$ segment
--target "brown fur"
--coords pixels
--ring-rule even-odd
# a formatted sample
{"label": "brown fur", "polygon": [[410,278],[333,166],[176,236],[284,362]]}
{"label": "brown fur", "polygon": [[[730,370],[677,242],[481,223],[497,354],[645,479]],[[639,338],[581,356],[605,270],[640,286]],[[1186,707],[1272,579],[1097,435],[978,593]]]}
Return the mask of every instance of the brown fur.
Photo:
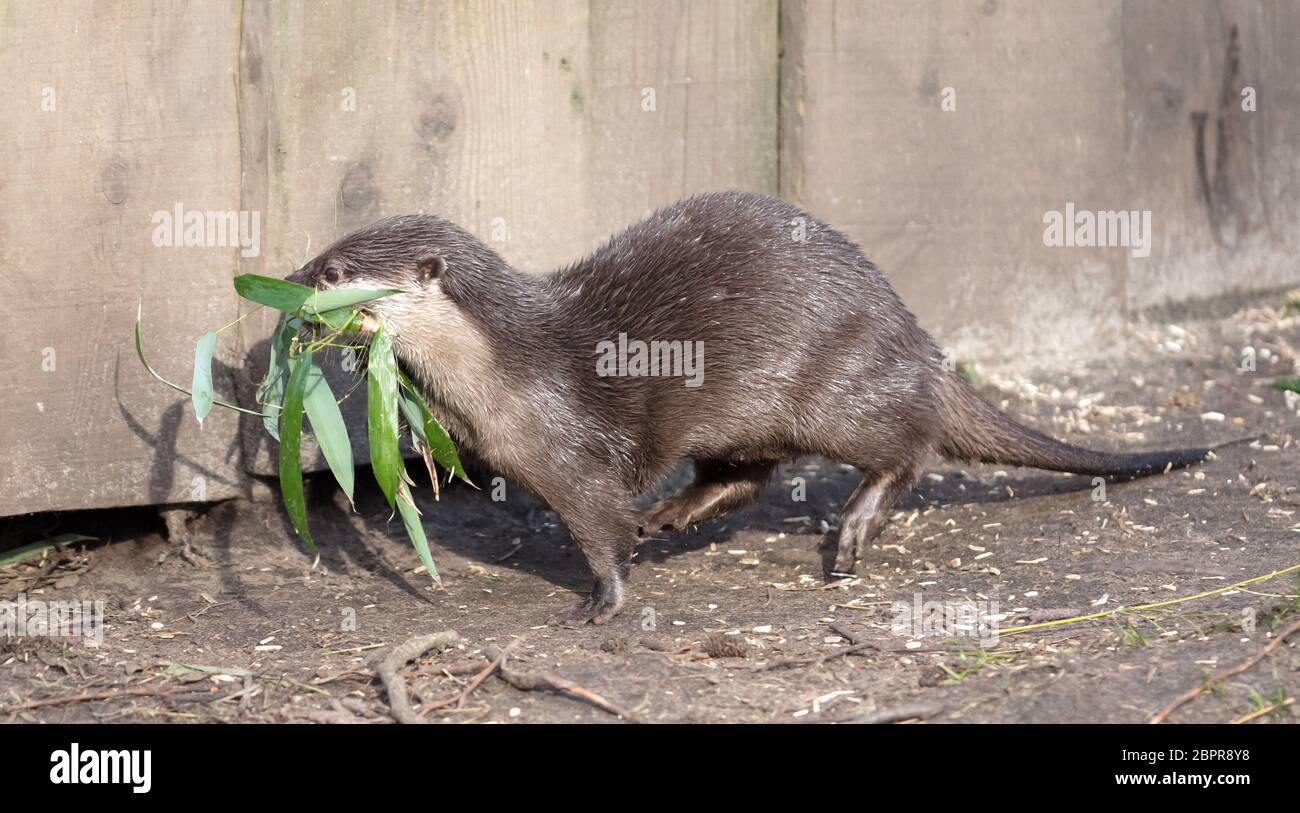
{"label": "brown fur", "polygon": [[[352,285],[394,287],[405,292],[367,306],[391,331],[400,361],[455,437],[495,469],[542,497],[568,527],[593,569],[596,587],[578,617],[603,622],[618,612],[639,526],[684,528],[755,501],[778,461],[817,454],[858,467],[864,478],[842,512],[836,570],[848,570],[883,524],[894,500],[910,488],[927,454],[1103,475],[1136,476],[1203,459],[1207,450],[1110,455],[1064,444],[1019,425],[983,400],[959,377],[943,368],[938,350],[874,265],[845,236],[786,203],[750,193],[716,193],[692,197],[655,213],[572,265],[541,276],[520,273],[472,235],[439,217],[422,215],[388,218],[343,238],[291,277],[319,287]],[[643,341],[703,342],[703,385],[688,388],[681,377],[602,377],[596,374],[600,343],[620,335]],[[638,518],[632,500],[650,489],[683,456],[696,462],[696,481]]]}

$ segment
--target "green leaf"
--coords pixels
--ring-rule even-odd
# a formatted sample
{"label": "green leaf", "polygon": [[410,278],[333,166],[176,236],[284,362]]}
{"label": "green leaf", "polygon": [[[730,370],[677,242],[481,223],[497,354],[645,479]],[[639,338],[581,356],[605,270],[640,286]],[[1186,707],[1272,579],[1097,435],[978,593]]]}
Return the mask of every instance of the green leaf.
{"label": "green leaf", "polygon": [[[399,404],[411,433],[413,447],[420,455],[425,464],[430,477],[435,499],[439,498],[440,487],[435,463],[430,453],[427,437],[424,426],[424,418],[418,402],[402,389],[399,388],[398,394]],[[399,369],[400,380],[405,384],[405,376],[401,374]]]}
{"label": "green leaf", "polygon": [[353,502],[354,470],[351,445],[344,420],[337,401],[319,366],[312,362],[307,377],[304,405],[314,433],[328,464],[338,483],[351,502]]}
{"label": "green leaf", "polygon": [[359,322],[360,313],[357,309],[349,307],[329,310],[318,313],[305,314],[303,318],[312,321],[321,322],[336,330],[346,330]]}
{"label": "green leaf", "polygon": [[391,507],[394,503],[397,488],[404,466],[398,444],[397,368],[390,337],[381,326],[373,335],[370,346],[367,377],[368,409],[368,438],[372,467],[376,479]]}
{"label": "green leaf", "polygon": [[1295,392],[1300,393],[1300,376],[1297,377],[1281,378],[1274,380],[1274,387],[1280,390],[1289,390]]}
{"label": "green leaf", "polygon": [[425,409],[426,420],[425,431],[427,439],[426,444],[435,461],[470,486],[477,487],[468,477],[464,469],[453,441],[443,426]]}
{"label": "green leaf", "polygon": [[284,312],[297,313],[315,292],[313,288],[286,280],[254,274],[244,274],[234,278],[234,287],[239,295],[254,302],[271,307]]}
{"label": "green leaf", "polygon": [[352,307],[362,303],[397,294],[402,291],[391,289],[372,289],[348,287],[328,289],[317,292],[304,304],[302,311],[307,312],[321,314],[334,310]]}
{"label": "green leaf", "polygon": [[[192,396],[191,391],[164,378],[149,364],[144,355],[142,347],[141,330],[141,315],[142,307],[139,307],[134,331],[135,347],[138,358],[145,369],[152,377],[169,387],[186,395]],[[214,405],[258,417],[261,413],[250,410],[218,400],[213,400]]]}
{"label": "green leaf", "polygon": [[401,394],[401,407],[414,436],[427,448],[435,461],[444,468],[471,486],[477,487],[468,477],[464,469],[453,441],[445,429],[431,413],[419,392],[405,375],[399,371],[403,390]]}
{"label": "green leaf", "polygon": [[269,353],[267,373],[254,395],[261,408],[264,428],[274,439],[279,440],[278,423],[284,396],[285,385],[289,375],[287,356],[289,345],[296,330],[290,330],[290,318],[287,314],[282,314],[272,334],[269,344]]}
{"label": "green leaf", "polygon": [[202,335],[196,345],[191,397],[197,419],[201,425],[204,419],[210,412],[213,405],[213,380],[211,367],[217,340],[217,334],[210,330]]}
{"label": "green leaf", "polygon": [[401,515],[409,537],[427,571],[435,582],[440,582],[440,578],[430,552],[418,509],[415,505],[408,486],[404,482],[399,484],[396,505],[398,510]]}
{"label": "green leaf", "polygon": [[424,427],[425,418],[419,403],[403,389],[398,391],[399,405],[401,411],[407,422],[412,434],[414,442],[418,445],[422,444],[427,446],[427,437]]}
{"label": "green leaf", "polygon": [[238,295],[254,302],[316,321],[322,316],[332,311],[351,308],[355,305],[400,293],[393,289],[347,288],[335,288],[318,291],[308,286],[282,279],[245,273],[235,278],[234,285]]}
{"label": "green leaf", "polygon": [[99,538],[72,533],[66,533],[55,537],[16,548],[0,554],[0,565],[14,564],[36,556],[47,550],[83,541],[94,541]]}
{"label": "green leaf", "polygon": [[301,357],[289,360],[290,373],[285,391],[283,408],[280,418],[279,479],[283,502],[291,521],[308,548],[315,553],[317,549],[308,527],[300,459],[300,448],[305,390],[312,363],[309,349]]}

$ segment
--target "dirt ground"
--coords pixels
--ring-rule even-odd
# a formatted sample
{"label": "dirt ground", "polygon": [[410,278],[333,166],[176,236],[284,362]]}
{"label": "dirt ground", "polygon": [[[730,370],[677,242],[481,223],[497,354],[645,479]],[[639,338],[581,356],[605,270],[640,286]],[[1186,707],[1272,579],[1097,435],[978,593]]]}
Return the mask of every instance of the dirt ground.
{"label": "dirt ground", "polygon": [[[185,556],[152,510],[81,513],[11,525],[23,533],[80,532],[112,542],[0,568],[0,598],[104,600],[105,628],[101,646],[48,638],[0,639],[0,721],[244,721],[391,722],[385,689],[374,676],[374,660],[413,636],[454,629],[462,639],[455,649],[421,658],[403,670],[415,704],[432,720],[463,722],[618,721],[617,715],[571,693],[517,687],[492,674],[454,703],[485,663],[484,649],[524,637],[510,652],[511,670],[561,677],[640,722],[848,721],[878,712],[883,719],[937,722],[1139,722],[1198,684],[1209,690],[1170,715],[1173,722],[1228,722],[1276,705],[1251,723],[1293,722],[1300,685],[1300,634],[1239,675],[1207,682],[1207,677],[1259,653],[1274,631],[1300,618],[1300,570],[1226,591],[1228,585],[1300,564],[1300,494],[1297,490],[1298,406],[1270,383],[1296,371],[1300,317],[1259,306],[1222,319],[1135,327],[1128,357],[1063,374],[1018,379],[984,372],[983,392],[1032,425],[1073,441],[1105,448],[1161,448],[1264,437],[1227,448],[1196,469],[1096,489],[1089,478],[1025,470],[933,464],[851,579],[826,580],[827,545],[857,473],[817,459],[784,465],[757,506],[689,532],[663,535],[640,546],[625,612],[607,627],[565,628],[547,620],[576,603],[589,578],[580,555],[550,511],[508,487],[504,502],[466,487],[451,487],[435,505],[426,486],[419,497],[443,585],[434,587],[375,489],[360,489],[354,514],[327,475],[313,478],[311,516],[323,556],[317,568],[295,540],[274,496],[219,504],[192,518],[183,535],[194,555]],[[948,626],[925,638],[900,621],[895,603],[980,602],[1002,634],[995,640]],[[1016,627],[1107,611],[1104,617],[1014,632]],[[1124,609],[1216,591],[1202,598],[1145,609]],[[1242,370],[1244,347],[1254,348],[1255,371]]]}

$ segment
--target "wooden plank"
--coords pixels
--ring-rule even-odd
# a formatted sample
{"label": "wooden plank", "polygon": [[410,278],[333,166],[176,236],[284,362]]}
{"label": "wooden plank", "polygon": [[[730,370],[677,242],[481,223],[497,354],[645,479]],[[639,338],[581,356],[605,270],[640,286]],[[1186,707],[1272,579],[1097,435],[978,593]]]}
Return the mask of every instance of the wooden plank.
{"label": "wooden plank", "polygon": [[[1134,206],[1153,211],[1158,239],[1148,260],[1130,262],[1126,304],[1131,311],[1192,298],[1209,298],[1233,292],[1270,289],[1300,282],[1295,257],[1300,247],[1300,167],[1295,160],[1300,122],[1300,91],[1295,83],[1297,42],[1300,38],[1300,16],[1293,2],[1158,2],[1126,3],[1123,35],[1129,167],[1134,176]],[[1248,87],[1254,98],[1242,97]]]}
{"label": "wooden plank", "polygon": [[[1105,209],[1124,205],[1129,187],[1122,158],[1126,144],[1120,51],[1121,8],[1118,2],[1079,3],[1020,0],[980,3],[787,2],[782,4],[782,193],[853,237],[888,276],[925,326],[961,356],[1063,365],[1120,339],[1126,254],[1120,249],[1049,248],[1043,244],[1043,214],[1074,201],[1081,208]],[[955,91],[955,110],[944,110],[945,87]]]}
{"label": "wooden plank", "polygon": [[594,2],[591,20],[591,127],[587,196],[594,238],[600,240],[656,208],[694,192],[737,188],[777,195],[778,5],[774,2],[697,2],[676,0],[654,3]]}
{"label": "wooden plank", "polygon": [[[234,317],[236,306],[230,283],[238,247],[156,247],[153,214],[178,204],[193,210],[230,210],[239,208],[239,152],[233,81],[238,17],[230,5],[151,2],[13,2],[0,9],[0,73],[11,83],[0,103],[0,261],[14,325],[0,364],[14,383],[0,402],[0,515],[45,510],[219,499],[244,492],[236,419],[215,412],[200,431],[187,400],[149,379],[135,359],[131,337],[138,300],[144,303],[147,347],[157,368],[184,382],[191,377],[194,341],[203,329]],[[217,367],[217,385],[229,398],[231,354],[223,349]]]}
{"label": "wooden plank", "polygon": [[[524,271],[543,271],[588,252],[609,233],[694,190],[735,187],[775,191],[776,11],[775,2],[645,3],[563,1],[559,2],[442,2],[426,6],[331,2],[246,9],[241,78],[247,167],[266,166],[267,189],[246,194],[267,201],[266,250],[250,270],[284,275],[339,236],[388,214],[423,211],[441,214],[472,231]],[[264,369],[269,320],[249,320],[241,326],[251,375],[244,385],[246,398]],[[272,443],[251,428],[245,441],[251,471],[273,473]],[[360,460],[364,458],[362,396],[343,404]],[[353,377],[334,363],[325,368],[337,392],[347,388]],[[640,109],[645,87],[656,88],[655,110]]]}
{"label": "wooden plank", "polygon": [[[557,65],[566,55],[584,52],[585,3],[439,3],[428,5],[338,3],[276,4],[244,22],[257,36],[245,39],[242,80],[247,98],[264,98],[266,136],[252,139],[267,173],[268,249],[260,260],[260,273],[285,275],[342,235],[389,214],[416,212],[440,213],[492,241],[504,253],[510,245],[526,246],[530,257],[555,254],[572,232],[553,222],[544,225],[536,213],[547,210],[560,217],[572,205],[566,185],[579,176],[584,123],[569,101],[571,78]],[[273,320],[268,317],[242,325],[252,374],[259,378],[265,366],[265,340]],[[246,434],[247,465],[257,473],[272,474],[274,444],[256,427]],[[359,461],[365,461],[364,388],[342,405]],[[337,394],[349,390],[358,376],[342,367],[339,353],[322,364]]]}

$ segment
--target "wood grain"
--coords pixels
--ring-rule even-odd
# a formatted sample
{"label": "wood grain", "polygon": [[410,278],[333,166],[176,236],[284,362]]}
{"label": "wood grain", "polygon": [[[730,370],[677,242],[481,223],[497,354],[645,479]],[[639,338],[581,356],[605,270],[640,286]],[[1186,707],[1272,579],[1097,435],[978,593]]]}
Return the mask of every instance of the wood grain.
{"label": "wood grain", "polygon": [[[220,499],[244,491],[235,420],[214,414],[200,431],[186,398],[151,381],[134,358],[131,336],[138,301],[144,304],[146,346],[157,369],[183,383],[191,378],[194,342],[205,328],[232,319],[237,309],[230,288],[238,250],[234,247],[159,247],[154,245],[152,215],[180,203],[191,209],[229,210],[239,208],[239,138],[233,76],[239,20],[225,4],[18,2],[0,10],[0,71],[9,85],[0,100],[0,258],[5,294],[22,329],[9,332],[0,365],[13,383],[0,402],[0,515],[54,509]],[[231,396],[230,354],[226,343],[215,366],[218,392]]]}

